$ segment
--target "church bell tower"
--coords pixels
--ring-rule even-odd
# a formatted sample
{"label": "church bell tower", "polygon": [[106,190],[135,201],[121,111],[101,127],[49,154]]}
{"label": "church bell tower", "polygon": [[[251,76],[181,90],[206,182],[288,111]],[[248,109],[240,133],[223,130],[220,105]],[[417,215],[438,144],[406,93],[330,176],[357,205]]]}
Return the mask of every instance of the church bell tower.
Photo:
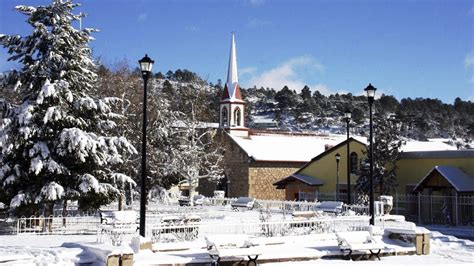
{"label": "church bell tower", "polygon": [[232,35],[230,51],[227,79],[221,99],[220,104],[220,120],[219,124],[221,129],[222,128],[233,135],[241,137],[248,137],[248,129],[244,125],[244,111],[245,103],[242,99],[241,90],[238,83],[237,64],[235,41],[235,35],[233,31]]}

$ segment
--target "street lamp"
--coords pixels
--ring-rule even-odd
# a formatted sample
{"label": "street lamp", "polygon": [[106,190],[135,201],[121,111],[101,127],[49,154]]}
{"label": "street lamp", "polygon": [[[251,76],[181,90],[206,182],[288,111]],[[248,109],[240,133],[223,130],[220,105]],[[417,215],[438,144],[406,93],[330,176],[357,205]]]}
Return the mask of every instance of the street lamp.
{"label": "street lamp", "polygon": [[140,210],[140,224],[139,228],[141,237],[145,237],[145,224],[146,202],[146,188],[145,184],[146,180],[146,134],[147,118],[146,114],[147,106],[147,85],[151,72],[154,61],[149,58],[147,54],[139,61],[140,68],[144,82],[143,112],[142,135],[142,154],[141,171],[142,169],[141,178],[141,187]]}
{"label": "street lamp", "polygon": [[339,153],[338,152],[335,156],[336,162],[336,171],[337,175],[336,184],[336,200],[339,201],[339,162],[341,157]]}
{"label": "street lamp", "polygon": [[374,206],[374,199],[373,168],[373,128],[372,109],[372,105],[373,105],[376,88],[374,87],[369,83],[369,84],[364,90],[366,91],[368,99],[369,107],[370,134],[369,136],[370,142],[370,150],[369,154],[370,160],[370,171],[369,184],[370,188],[369,193],[369,197],[370,202],[369,203],[369,209],[371,217],[370,220],[370,224],[374,226],[375,220],[375,216],[374,218],[375,213]]}
{"label": "street lamp", "polygon": [[347,133],[347,178],[347,204],[351,204],[351,191],[350,172],[350,154],[349,135],[349,126],[351,118],[351,112],[350,110],[346,110],[344,116],[345,116]]}

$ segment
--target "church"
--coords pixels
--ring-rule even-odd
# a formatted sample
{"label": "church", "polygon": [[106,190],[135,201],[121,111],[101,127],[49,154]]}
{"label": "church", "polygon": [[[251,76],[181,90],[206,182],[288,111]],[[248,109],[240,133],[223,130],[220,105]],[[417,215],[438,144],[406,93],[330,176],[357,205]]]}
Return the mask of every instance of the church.
{"label": "church", "polygon": [[244,123],[245,119],[245,106],[238,80],[237,54],[236,49],[235,35],[232,33],[227,78],[220,102],[220,119],[219,123],[220,139],[225,147],[224,166],[225,178],[218,184],[212,184],[206,181],[200,181],[198,191],[205,196],[212,196],[214,190],[224,190],[227,197],[233,197],[246,196],[261,199],[285,199],[285,191],[277,188],[272,184],[294,173],[316,156],[347,139],[344,135],[327,135],[307,133],[282,132],[259,130],[247,128]]}

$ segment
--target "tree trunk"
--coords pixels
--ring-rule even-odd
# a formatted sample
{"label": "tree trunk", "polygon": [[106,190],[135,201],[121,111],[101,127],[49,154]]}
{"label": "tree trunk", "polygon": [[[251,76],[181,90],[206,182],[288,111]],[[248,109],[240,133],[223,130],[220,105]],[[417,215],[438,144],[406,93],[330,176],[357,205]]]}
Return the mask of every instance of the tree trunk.
{"label": "tree trunk", "polygon": [[118,210],[121,211],[123,210],[123,199],[124,197],[122,193],[120,193],[118,200]]}
{"label": "tree trunk", "polygon": [[192,183],[191,179],[188,180],[189,186],[189,194],[190,206],[194,206],[194,202],[193,199],[195,191],[195,188],[193,184]]}

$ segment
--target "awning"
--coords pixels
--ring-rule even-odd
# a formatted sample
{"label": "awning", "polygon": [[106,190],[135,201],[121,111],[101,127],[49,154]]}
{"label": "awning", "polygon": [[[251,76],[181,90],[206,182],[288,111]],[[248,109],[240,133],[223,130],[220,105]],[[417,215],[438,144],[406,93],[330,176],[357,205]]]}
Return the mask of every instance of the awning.
{"label": "awning", "polygon": [[420,191],[426,188],[447,188],[452,187],[458,192],[474,192],[474,178],[468,175],[460,169],[456,167],[448,166],[435,166],[415,187],[412,191]]}
{"label": "awning", "polygon": [[301,174],[293,174],[281,180],[274,183],[273,185],[277,187],[277,189],[284,189],[288,183],[296,181],[299,181],[304,183],[310,186],[320,186],[324,185],[324,182],[317,178]]}

